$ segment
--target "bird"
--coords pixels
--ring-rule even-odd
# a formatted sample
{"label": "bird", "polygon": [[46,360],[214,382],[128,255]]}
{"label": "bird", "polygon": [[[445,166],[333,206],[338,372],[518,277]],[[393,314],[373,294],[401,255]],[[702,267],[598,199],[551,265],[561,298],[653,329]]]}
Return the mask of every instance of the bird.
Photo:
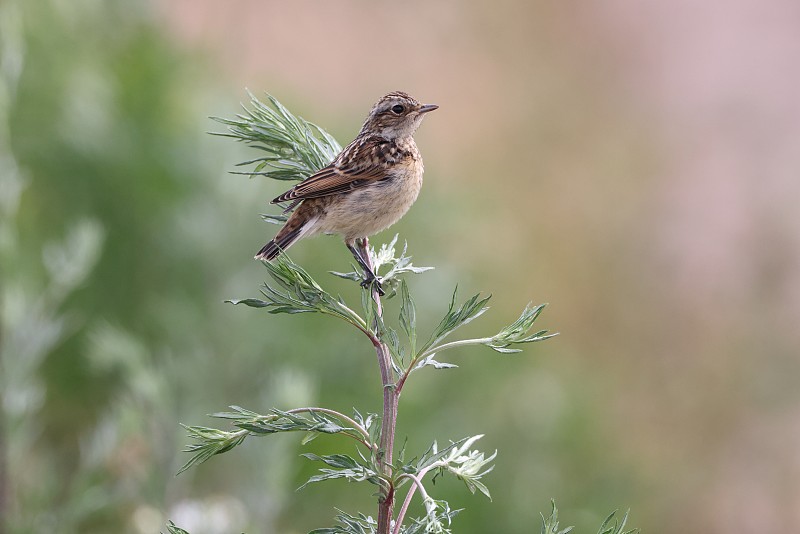
{"label": "bird", "polygon": [[342,235],[345,244],[366,274],[361,287],[374,284],[379,293],[383,292],[375,274],[356,246],[371,236],[393,225],[408,211],[417,198],[422,185],[424,168],[422,158],[413,137],[426,114],[439,108],[434,104],[422,104],[403,91],[393,91],[380,98],[372,108],[355,139],[336,156],[332,162],[271,201],[272,204],[290,203],[284,213],[292,212],[285,224],[269,242],[261,248],[255,256],[257,260],[271,261],[300,239],[322,233]]}

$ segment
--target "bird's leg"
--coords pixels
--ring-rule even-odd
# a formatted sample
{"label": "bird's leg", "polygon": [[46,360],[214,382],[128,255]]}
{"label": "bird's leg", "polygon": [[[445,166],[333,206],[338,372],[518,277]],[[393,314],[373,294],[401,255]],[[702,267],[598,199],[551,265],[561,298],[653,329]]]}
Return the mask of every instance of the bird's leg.
{"label": "bird's leg", "polygon": [[367,249],[367,242],[365,238],[364,240],[356,240],[355,243],[346,242],[345,244],[351,252],[358,263],[364,271],[366,278],[361,283],[361,287],[365,288],[373,284],[380,296],[386,295],[366,256],[368,254]]}
{"label": "bird's leg", "polygon": [[369,251],[368,237],[364,237],[356,240],[355,246],[366,266],[369,273],[370,278],[366,283],[367,285],[371,283],[374,284],[376,290],[379,296],[383,296],[386,294],[382,288],[382,285],[373,268]]}

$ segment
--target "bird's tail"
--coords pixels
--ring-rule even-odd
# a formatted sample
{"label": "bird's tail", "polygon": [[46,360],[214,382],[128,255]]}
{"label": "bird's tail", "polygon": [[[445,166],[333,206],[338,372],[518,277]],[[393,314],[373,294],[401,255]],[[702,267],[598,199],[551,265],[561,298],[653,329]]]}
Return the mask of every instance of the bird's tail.
{"label": "bird's tail", "polygon": [[278,233],[275,238],[262,247],[255,256],[255,259],[270,261],[276,258],[279,254],[285,250],[301,237],[303,226],[298,227],[287,231],[287,227],[282,228]]}
{"label": "bird's tail", "polygon": [[255,259],[270,261],[274,259],[298,240],[307,235],[311,235],[316,234],[318,217],[313,211],[303,210],[303,205],[301,208],[293,213],[289,218],[285,225],[279,230],[274,239],[263,246],[255,256]]}

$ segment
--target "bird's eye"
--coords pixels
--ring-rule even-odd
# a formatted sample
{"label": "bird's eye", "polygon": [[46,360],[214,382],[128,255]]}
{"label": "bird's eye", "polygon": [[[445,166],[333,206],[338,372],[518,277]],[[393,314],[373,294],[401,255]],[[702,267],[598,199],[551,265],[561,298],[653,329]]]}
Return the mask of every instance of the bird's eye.
{"label": "bird's eye", "polygon": [[404,106],[399,104],[398,104],[396,105],[395,105],[391,108],[392,112],[398,115],[402,114],[405,110]]}

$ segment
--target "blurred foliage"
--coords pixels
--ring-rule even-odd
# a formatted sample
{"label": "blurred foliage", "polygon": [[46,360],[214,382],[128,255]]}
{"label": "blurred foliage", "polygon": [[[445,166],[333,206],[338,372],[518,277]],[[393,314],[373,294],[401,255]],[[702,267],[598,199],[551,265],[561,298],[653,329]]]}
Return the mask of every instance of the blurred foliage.
{"label": "blurred foliage", "polygon": [[[210,531],[253,521],[265,526],[274,521],[286,494],[271,492],[291,470],[276,468],[268,480],[242,466],[227,473],[174,480],[178,465],[172,451],[180,446],[174,426],[185,406],[201,410],[219,394],[228,398],[251,392],[249,398],[307,397],[313,386],[289,366],[274,368],[257,382],[243,385],[238,381],[260,363],[242,361],[233,374],[224,359],[242,346],[235,326],[220,324],[218,309],[222,309],[219,287],[228,283],[231,275],[203,260],[209,252],[197,246],[195,233],[210,223],[231,218],[235,210],[213,199],[217,175],[199,151],[203,127],[187,93],[198,60],[175,52],[142,5],[122,1],[69,3],[29,0],[1,3],[3,72],[1,157],[3,168],[2,206],[2,353],[3,441],[6,445],[3,522],[6,532],[155,532],[163,523],[166,508],[187,524],[206,521]],[[238,471],[241,487],[252,487],[252,494],[226,500],[214,497]],[[287,449],[279,444],[265,456],[285,465]],[[216,205],[192,227],[186,221],[206,204]],[[240,501],[249,498],[264,503],[245,516]]]}

